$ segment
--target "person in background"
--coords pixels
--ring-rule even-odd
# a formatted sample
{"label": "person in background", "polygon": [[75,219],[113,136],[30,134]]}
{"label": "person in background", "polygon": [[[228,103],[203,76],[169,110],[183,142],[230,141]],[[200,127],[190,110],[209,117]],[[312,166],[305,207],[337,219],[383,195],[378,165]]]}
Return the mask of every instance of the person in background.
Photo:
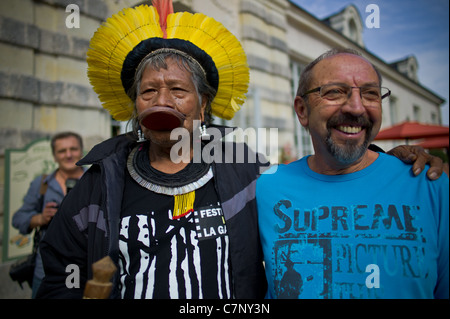
{"label": "person in background", "polygon": [[295,102],[295,110],[301,124],[310,131],[315,153],[290,164],[271,169],[258,179],[256,190],[260,234],[263,248],[268,284],[267,298],[381,298],[386,299],[409,298],[449,298],[449,180],[445,174],[432,182],[424,173],[416,177],[409,166],[392,156],[370,150],[369,146],[379,131],[382,119],[382,100],[390,96],[390,90],[382,86],[381,76],[372,64],[354,50],[334,49],[325,53],[307,66],[301,78]]}
{"label": "person in background", "polygon": [[[40,241],[44,236],[47,228],[68,190],[72,186],[71,182],[76,181],[83,175],[84,169],[75,164],[82,158],[83,152],[83,143],[80,135],[72,132],[63,132],[53,136],[51,140],[51,148],[54,159],[58,167],[54,172],[46,176],[38,176],[32,181],[23,201],[23,204],[13,216],[12,223],[13,227],[17,228],[21,234],[29,234],[35,229],[39,231]],[[32,298],[34,298],[41,282],[44,276],[44,271],[40,252],[38,247],[32,287]],[[45,194],[40,194],[41,186],[46,188]]]}

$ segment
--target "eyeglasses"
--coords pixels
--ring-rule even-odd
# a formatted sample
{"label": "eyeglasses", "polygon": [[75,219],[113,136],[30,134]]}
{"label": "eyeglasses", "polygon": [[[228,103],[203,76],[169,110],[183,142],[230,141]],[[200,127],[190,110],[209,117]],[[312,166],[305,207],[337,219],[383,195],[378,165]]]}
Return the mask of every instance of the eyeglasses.
{"label": "eyeglasses", "polygon": [[368,106],[378,106],[383,99],[391,95],[391,91],[385,87],[373,86],[369,86],[353,87],[349,85],[345,84],[328,84],[315,88],[304,93],[301,97],[305,97],[307,95],[315,92],[319,92],[321,98],[328,101],[333,104],[340,105],[345,104],[352,94],[354,88],[358,88],[360,91],[360,95],[363,105]]}

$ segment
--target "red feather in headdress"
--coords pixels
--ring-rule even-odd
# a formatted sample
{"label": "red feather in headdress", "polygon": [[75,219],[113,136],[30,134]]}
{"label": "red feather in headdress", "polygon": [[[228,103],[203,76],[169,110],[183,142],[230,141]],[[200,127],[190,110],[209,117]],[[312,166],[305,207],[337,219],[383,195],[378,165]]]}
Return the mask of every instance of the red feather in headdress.
{"label": "red feather in headdress", "polygon": [[161,28],[164,34],[164,38],[167,38],[167,31],[166,33],[167,25],[167,19],[168,15],[174,13],[173,5],[172,0],[152,0],[152,4],[157,10],[160,17],[160,22]]}

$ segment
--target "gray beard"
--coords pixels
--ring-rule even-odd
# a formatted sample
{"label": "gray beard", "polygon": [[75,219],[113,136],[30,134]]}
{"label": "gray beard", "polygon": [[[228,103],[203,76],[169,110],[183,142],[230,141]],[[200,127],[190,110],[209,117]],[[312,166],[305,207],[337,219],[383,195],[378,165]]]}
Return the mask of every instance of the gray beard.
{"label": "gray beard", "polygon": [[361,145],[354,145],[349,141],[343,146],[339,146],[335,144],[329,135],[326,140],[327,149],[334,158],[340,163],[344,165],[349,165],[361,158],[364,155],[368,148],[369,142],[367,138]]}
{"label": "gray beard", "polygon": [[[333,157],[341,164],[346,166],[352,164],[363,156],[367,150],[370,143],[370,138],[373,127],[373,123],[365,117],[357,117],[347,114],[343,114],[338,116],[337,116],[330,119],[327,124],[328,130],[328,135],[325,141],[328,150]],[[331,128],[336,126],[341,123],[352,123],[360,125],[364,127],[366,131],[365,134],[366,134],[364,142],[360,146],[356,145],[353,141],[346,141],[345,145],[339,146],[335,144],[331,137]]]}

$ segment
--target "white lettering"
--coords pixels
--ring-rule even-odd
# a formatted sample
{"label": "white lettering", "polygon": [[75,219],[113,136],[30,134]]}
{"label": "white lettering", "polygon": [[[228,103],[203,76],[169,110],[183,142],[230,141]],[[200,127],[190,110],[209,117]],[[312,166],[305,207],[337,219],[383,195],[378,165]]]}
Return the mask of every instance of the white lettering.
{"label": "white lettering", "polygon": [[380,28],[380,10],[377,4],[369,4],[366,8],[366,13],[372,13],[367,16],[365,23],[366,21],[366,27],[370,29],[375,28]]}
{"label": "white lettering", "polygon": [[66,7],[66,11],[67,13],[71,12],[66,18],[65,25],[66,23],[66,27],[70,29],[75,28],[80,28],[80,10],[77,4],[70,4]]}
{"label": "white lettering", "polygon": [[372,273],[367,276],[365,283],[367,288],[371,289],[374,288],[380,288],[380,271],[378,265],[374,264],[368,264],[366,268],[366,273]]}
{"label": "white lettering", "polygon": [[70,273],[67,277],[65,283],[67,288],[69,289],[76,288],[80,288],[80,270],[78,266],[74,264],[70,264],[66,267],[65,271],[66,273]]}

